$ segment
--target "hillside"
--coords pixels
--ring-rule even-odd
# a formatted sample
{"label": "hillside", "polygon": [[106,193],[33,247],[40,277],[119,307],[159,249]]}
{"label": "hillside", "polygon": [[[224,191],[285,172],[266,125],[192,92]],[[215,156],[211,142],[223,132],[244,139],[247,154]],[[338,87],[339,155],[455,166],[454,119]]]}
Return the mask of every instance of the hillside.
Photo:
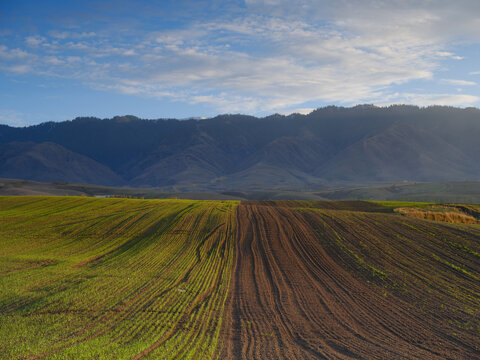
{"label": "hillside", "polygon": [[[23,128],[0,126],[0,176],[43,181],[49,179],[109,185],[126,185],[138,187],[158,187],[170,191],[274,190],[320,190],[328,187],[370,185],[388,182],[413,182],[480,181],[480,165],[476,155],[480,152],[480,110],[468,108],[393,106],[386,108],[364,105],[351,108],[328,107],[319,109],[307,115],[293,114],[288,116],[274,115],[263,118],[239,115],[221,115],[207,120],[142,120],[132,116],[116,117],[112,119],[83,118],[57,123],[52,122]],[[32,148],[34,142],[39,149],[36,156],[23,148]],[[43,148],[57,146],[53,152]]]}
{"label": "hillside", "polygon": [[122,184],[123,180],[107,167],[85,156],[72,152],[57,144],[49,142],[38,143],[30,142],[12,142],[5,144],[0,144],[0,177],[8,178],[29,179],[33,179],[44,182],[65,181],[81,182],[111,185],[118,185]]}
{"label": "hillside", "polygon": [[[174,359],[316,359],[320,358],[417,359],[475,359],[480,352],[480,225],[460,222],[480,220],[480,207],[476,205],[441,206],[423,203],[346,201],[220,201],[101,199],[78,197],[0,197],[0,358],[11,359],[37,358],[56,359],[132,359],[151,358]],[[446,221],[424,220],[430,217]]]}

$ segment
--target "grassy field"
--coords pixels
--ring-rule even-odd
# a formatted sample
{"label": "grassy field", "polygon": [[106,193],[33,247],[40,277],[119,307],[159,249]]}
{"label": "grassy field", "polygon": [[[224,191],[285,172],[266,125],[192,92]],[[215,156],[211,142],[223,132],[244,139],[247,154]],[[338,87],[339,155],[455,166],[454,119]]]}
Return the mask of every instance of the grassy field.
{"label": "grassy field", "polygon": [[0,199],[0,359],[38,358],[73,359],[159,357],[163,359],[198,358],[213,358],[217,345],[222,318],[222,314],[232,267],[235,202],[164,200],[97,199],[77,197],[13,197]]}
{"label": "grassy field", "polygon": [[153,199],[165,199],[224,200],[302,200],[309,201],[328,200],[332,201],[339,200],[382,200],[388,202],[399,201],[441,203],[459,203],[480,204],[480,181],[471,182],[415,183],[387,184],[357,187],[324,188],[315,190],[297,189],[293,188],[289,190],[272,188],[254,191],[244,190],[227,190],[213,189],[209,192],[182,192],[178,189],[174,190],[169,187],[165,188],[139,188],[115,187],[87,184],[60,182],[53,182],[49,183],[26,180],[0,178],[0,196],[25,195],[81,196],[108,196]]}
{"label": "grassy field", "polygon": [[0,359],[311,359],[326,358],[411,359],[479,359],[480,348],[480,224],[455,223],[468,216],[477,221],[480,216],[480,207],[475,205],[444,205],[408,202],[336,201],[244,201],[150,200],[107,198],[27,196],[23,197],[0,197]]}

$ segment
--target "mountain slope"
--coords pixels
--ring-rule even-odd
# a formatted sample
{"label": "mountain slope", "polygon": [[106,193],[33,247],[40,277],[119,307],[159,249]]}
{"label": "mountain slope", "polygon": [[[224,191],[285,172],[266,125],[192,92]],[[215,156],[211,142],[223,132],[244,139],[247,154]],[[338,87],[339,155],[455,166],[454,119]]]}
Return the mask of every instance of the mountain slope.
{"label": "mountain slope", "polygon": [[49,142],[39,144],[31,142],[12,142],[7,144],[0,144],[0,177],[11,178],[33,179],[46,182],[57,181],[79,182],[103,184],[114,184],[119,185],[123,183],[121,178],[105,166],[95,161],[84,156],[70,151],[59,145]]}
{"label": "mountain slope", "polygon": [[332,158],[326,166],[318,170],[318,176],[333,180],[341,180],[367,182],[372,180],[386,182],[407,180],[418,181],[442,181],[471,179],[478,180],[480,172],[480,165],[474,156],[465,153],[454,144],[449,143],[443,139],[421,128],[414,128],[407,124],[396,124],[385,131],[356,143]]}
{"label": "mountain slope", "polygon": [[130,115],[111,119],[81,118],[59,123],[48,123],[22,128],[16,128],[0,125],[0,144],[8,145],[14,142],[53,143],[65,150],[83,157],[81,171],[75,170],[67,177],[64,158],[55,156],[55,151],[45,152],[40,163],[48,166],[34,166],[25,160],[15,160],[5,147],[0,147],[0,155],[4,160],[0,165],[0,176],[8,174],[32,180],[42,180],[54,178],[46,172],[59,175],[61,179],[115,185],[124,180],[126,185],[146,187],[155,186],[177,191],[247,189],[266,189],[297,190],[306,188],[317,189],[328,186],[346,186],[407,181],[475,181],[480,179],[480,163],[477,159],[480,149],[480,110],[469,108],[393,106],[385,108],[364,105],[351,108],[328,107],[317,110],[307,115],[293,114],[288,116],[274,115],[263,118],[240,115],[221,115],[207,120],[142,120]]}

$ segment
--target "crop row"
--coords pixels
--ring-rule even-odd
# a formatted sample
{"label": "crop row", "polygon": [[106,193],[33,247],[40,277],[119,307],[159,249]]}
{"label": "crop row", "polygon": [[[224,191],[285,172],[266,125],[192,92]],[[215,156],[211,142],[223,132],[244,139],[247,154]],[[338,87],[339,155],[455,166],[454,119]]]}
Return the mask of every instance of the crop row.
{"label": "crop row", "polygon": [[[0,359],[136,359],[297,358],[341,358],[345,355],[362,358],[404,358],[403,353],[418,358],[470,358],[479,351],[480,321],[480,225],[444,223],[403,216],[393,211],[399,206],[430,211],[432,204],[347,201],[326,202],[284,201],[244,202],[220,201],[105,199],[78,197],[0,197]],[[455,205],[455,209],[477,217],[480,207]]]}
{"label": "crop row", "polygon": [[199,357],[214,358],[221,325],[221,317],[229,284],[233,255],[233,233],[235,229],[234,202],[220,202],[173,200],[93,199],[69,197],[0,198],[0,335],[0,358],[137,358],[150,356],[175,359]]}

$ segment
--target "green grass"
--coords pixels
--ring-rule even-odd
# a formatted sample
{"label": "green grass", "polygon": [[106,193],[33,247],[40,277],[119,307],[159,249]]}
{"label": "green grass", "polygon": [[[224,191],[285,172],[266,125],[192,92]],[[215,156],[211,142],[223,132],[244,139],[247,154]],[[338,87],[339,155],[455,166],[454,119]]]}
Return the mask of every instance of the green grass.
{"label": "green grass", "polygon": [[75,197],[0,197],[0,359],[18,359],[33,356],[50,359],[122,359],[133,358],[146,350],[145,355],[161,359],[213,358],[218,344],[223,310],[232,269],[236,202],[171,200],[100,199]]}
{"label": "green grass", "polygon": [[396,208],[403,207],[407,207],[426,208],[431,206],[435,204],[433,203],[423,202],[401,201],[368,201],[370,202],[392,210]]}

